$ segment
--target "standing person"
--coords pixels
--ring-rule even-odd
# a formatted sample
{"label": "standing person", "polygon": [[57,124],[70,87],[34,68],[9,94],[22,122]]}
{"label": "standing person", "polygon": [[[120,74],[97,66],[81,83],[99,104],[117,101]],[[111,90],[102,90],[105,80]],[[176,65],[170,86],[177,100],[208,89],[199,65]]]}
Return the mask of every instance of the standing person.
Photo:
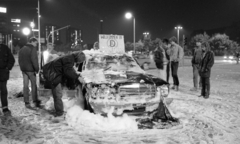
{"label": "standing person", "polygon": [[20,49],[19,54],[19,60],[18,58],[20,68],[22,72],[23,78],[23,91],[25,106],[27,108],[31,108],[31,106],[29,100],[29,79],[31,82],[31,88],[32,100],[35,106],[36,107],[40,107],[41,102],[38,98],[37,92],[36,75],[39,71],[38,57],[37,52],[37,48],[38,42],[36,38],[30,38],[28,43],[22,48]]}
{"label": "standing person", "polygon": [[208,43],[207,42],[203,42],[205,43],[202,43],[202,59],[201,59],[199,71],[202,82],[202,86],[201,95],[198,97],[204,97],[205,99],[209,98],[210,92],[210,81],[211,69],[214,63],[214,54],[210,49],[210,47]]}
{"label": "standing person", "polygon": [[165,51],[165,55],[166,57],[165,61],[166,67],[166,81],[169,82],[170,70],[170,48],[171,44],[170,44],[168,39],[163,39],[163,47]]}
{"label": "standing person", "polygon": [[197,41],[196,43],[196,47],[194,49],[193,57],[191,63],[192,63],[193,71],[193,81],[194,87],[189,90],[192,91],[197,91],[199,87],[200,88],[201,86],[201,80],[200,78],[199,83],[198,85],[199,73],[199,65],[201,61],[202,52],[202,48],[201,47],[202,43],[201,41]]}
{"label": "standing person", "polygon": [[0,36],[0,94],[2,107],[2,111],[4,115],[11,115],[11,112],[8,108],[8,98],[7,100],[8,93],[7,86],[7,82],[9,78],[9,73],[12,68],[14,65],[15,61],[14,57],[11,52],[7,45],[1,44],[3,39]]}
{"label": "standing person", "polygon": [[236,54],[236,60],[237,64],[239,64],[240,52],[237,51]]}
{"label": "standing person", "polygon": [[156,49],[155,48],[154,55],[154,59],[156,66],[159,71],[159,77],[164,80],[166,79],[165,74],[166,76],[166,72],[164,72],[164,49],[162,47],[162,43],[160,40],[159,42]]}
{"label": "standing person", "polygon": [[173,85],[172,89],[173,89],[177,91],[179,90],[179,84],[178,73],[177,73],[178,71],[179,63],[183,57],[183,48],[177,44],[177,38],[175,37],[171,37],[170,40],[169,39],[171,45],[170,50],[171,51],[170,54],[170,58],[171,66],[173,81]]}
{"label": "standing person", "polygon": [[48,43],[47,46],[47,51],[51,54],[58,54],[58,52],[54,50],[54,45],[52,43]]}
{"label": "standing person", "polygon": [[59,117],[63,116],[64,112],[64,109],[62,99],[62,88],[61,83],[65,77],[66,78],[74,81],[80,79],[81,82],[80,74],[77,73],[74,68],[74,63],[79,64],[85,61],[85,57],[84,53],[80,52],[77,52],[70,54],[59,57],[50,62],[43,66],[43,75],[45,79],[47,84],[48,84],[49,88],[51,88],[54,101],[54,105],[56,113],[55,112],[55,117]]}

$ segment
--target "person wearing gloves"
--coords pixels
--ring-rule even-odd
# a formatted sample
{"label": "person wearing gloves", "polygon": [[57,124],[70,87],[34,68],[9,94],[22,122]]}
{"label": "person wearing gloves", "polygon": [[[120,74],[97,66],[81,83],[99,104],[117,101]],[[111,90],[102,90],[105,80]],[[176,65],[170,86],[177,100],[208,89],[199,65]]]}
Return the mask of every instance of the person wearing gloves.
{"label": "person wearing gloves", "polygon": [[54,101],[54,105],[56,113],[55,112],[55,117],[59,117],[63,116],[64,112],[64,110],[62,98],[62,88],[61,84],[65,78],[75,81],[75,80],[79,80],[82,84],[83,82],[83,80],[78,72],[74,69],[74,65],[76,64],[77,65],[85,61],[85,54],[81,52],[76,52],[71,54],[70,54],[59,57],[50,62],[43,66],[43,76],[46,81],[45,83],[46,83],[45,87],[51,88]]}
{"label": "person wearing gloves", "polygon": [[171,45],[170,50],[171,51],[170,54],[171,67],[173,80],[173,85],[172,89],[176,90],[177,92],[179,89],[179,81],[177,71],[178,73],[179,62],[182,60],[184,52],[183,54],[183,48],[179,45],[177,43],[177,38],[175,37],[171,37],[169,40]]}

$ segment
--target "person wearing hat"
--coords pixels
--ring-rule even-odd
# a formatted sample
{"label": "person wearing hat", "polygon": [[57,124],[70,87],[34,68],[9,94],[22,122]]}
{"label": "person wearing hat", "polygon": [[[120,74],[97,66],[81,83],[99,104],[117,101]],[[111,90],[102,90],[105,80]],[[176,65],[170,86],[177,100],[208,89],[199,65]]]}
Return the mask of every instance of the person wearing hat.
{"label": "person wearing hat", "polygon": [[176,90],[177,92],[179,89],[179,84],[178,73],[177,75],[178,71],[179,63],[182,59],[183,57],[183,48],[179,45],[177,43],[177,38],[175,37],[171,37],[169,40],[171,45],[170,50],[171,51],[170,54],[171,67],[173,80],[173,85],[172,89]]}
{"label": "person wearing hat", "polygon": [[199,70],[200,78],[201,76],[202,86],[201,95],[198,97],[204,97],[205,99],[209,98],[210,92],[210,83],[211,69],[214,63],[214,54],[210,49],[210,47],[208,43],[207,42],[203,42],[202,45],[202,54]]}
{"label": "person wearing hat", "polygon": [[[197,91],[201,86],[201,78],[200,81],[199,78],[199,65],[201,61],[202,51],[201,44],[202,46],[202,39],[201,41],[200,39],[196,41],[196,47],[194,48],[193,57],[191,61],[193,69],[193,83],[194,87],[189,90],[191,91]],[[198,79],[199,81],[199,83],[198,84]]]}
{"label": "person wearing hat", "polygon": [[63,116],[64,112],[64,110],[62,98],[62,88],[61,84],[65,78],[71,80],[75,81],[76,80],[82,80],[79,73],[78,74],[74,68],[74,65],[77,64],[83,63],[85,60],[85,54],[82,52],[76,52],[74,53],[68,54],[57,58],[43,66],[43,74],[45,81],[46,79],[45,85],[46,83],[45,88],[50,88],[52,91],[52,93],[54,101],[54,105],[56,113],[55,112],[55,117],[59,117]]}

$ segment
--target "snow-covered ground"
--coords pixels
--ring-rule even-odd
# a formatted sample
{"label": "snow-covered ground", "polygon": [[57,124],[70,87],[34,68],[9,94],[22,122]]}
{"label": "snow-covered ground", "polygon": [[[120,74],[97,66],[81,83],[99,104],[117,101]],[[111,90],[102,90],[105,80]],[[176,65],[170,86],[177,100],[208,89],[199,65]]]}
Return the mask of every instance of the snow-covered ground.
{"label": "snow-covered ground", "polygon": [[[5,144],[37,143],[56,144],[81,144],[85,143],[104,144],[126,144],[130,143],[143,144],[147,143],[166,144],[231,144],[240,144],[240,81],[240,65],[232,64],[217,64],[213,66],[211,81],[211,94],[209,99],[205,99],[197,97],[201,92],[190,92],[189,90],[192,86],[192,67],[179,67],[180,87],[180,92],[171,91],[169,98],[173,99],[172,103],[170,104],[169,109],[173,115],[180,118],[180,124],[169,129],[139,130],[135,129],[134,126],[124,125],[121,122],[125,120],[128,122],[133,122],[127,118],[120,120],[112,119],[111,123],[109,119],[99,118],[103,121],[98,121],[98,127],[92,126],[97,123],[92,123],[98,116],[86,117],[90,115],[86,113],[79,113],[80,117],[77,121],[85,121],[78,125],[69,125],[69,121],[62,121],[57,123],[51,119],[50,115],[45,111],[42,110],[36,111],[29,110],[24,107],[23,98],[15,98],[11,96],[22,89],[22,78],[13,77],[8,82],[9,98],[9,105],[13,116],[8,118],[0,115],[0,143]],[[127,129],[116,130],[105,123],[113,124],[119,123],[120,124]],[[147,72],[157,75],[157,69],[151,69]],[[89,120],[89,124],[85,122]]]}

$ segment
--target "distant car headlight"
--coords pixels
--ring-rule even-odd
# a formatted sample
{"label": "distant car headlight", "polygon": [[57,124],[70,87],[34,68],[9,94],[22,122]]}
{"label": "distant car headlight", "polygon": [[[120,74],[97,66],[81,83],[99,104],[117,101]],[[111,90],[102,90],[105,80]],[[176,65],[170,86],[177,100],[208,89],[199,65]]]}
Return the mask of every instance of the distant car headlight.
{"label": "distant car headlight", "polygon": [[169,93],[169,89],[167,85],[162,85],[164,86],[160,86],[160,92],[161,96],[166,97],[167,97]]}
{"label": "distant car headlight", "polygon": [[233,56],[229,56],[229,59],[233,59]]}
{"label": "distant car headlight", "polygon": [[227,59],[227,56],[224,56],[224,59]]}

